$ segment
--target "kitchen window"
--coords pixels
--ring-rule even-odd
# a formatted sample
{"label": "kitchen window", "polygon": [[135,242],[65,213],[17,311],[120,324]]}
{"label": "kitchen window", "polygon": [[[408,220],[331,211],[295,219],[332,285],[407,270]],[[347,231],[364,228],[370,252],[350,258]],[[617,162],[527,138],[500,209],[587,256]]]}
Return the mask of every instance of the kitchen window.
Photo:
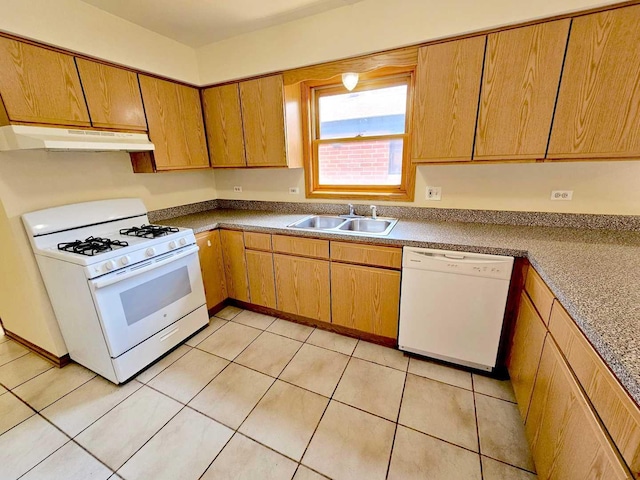
{"label": "kitchen window", "polygon": [[356,87],[350,92],[334,79],[331,83],[307,85],[308,128],[307,155],[305,155],[307,190],[307,197],[391,200],[413,200],[413,188],[415,169],[411,164],[409,152],[410,140],[410,113],[413,75],[410,71],[384,76],[364,75]]}

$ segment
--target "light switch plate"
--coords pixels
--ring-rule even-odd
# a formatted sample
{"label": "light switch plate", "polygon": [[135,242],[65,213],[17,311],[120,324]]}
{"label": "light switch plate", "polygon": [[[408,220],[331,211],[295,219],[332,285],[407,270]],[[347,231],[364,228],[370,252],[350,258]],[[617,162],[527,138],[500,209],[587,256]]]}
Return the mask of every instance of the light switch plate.
{"label": "light switch plate", "polygon": [[289,187],[289,194],[299,194],[300,192],[299,187]]}
{"label": "light switch plate", "polygon": [[426,200],[435,201],[440,201],[441,199],[441,191],[442,191],[441,187],[427,186],[426,189]]}

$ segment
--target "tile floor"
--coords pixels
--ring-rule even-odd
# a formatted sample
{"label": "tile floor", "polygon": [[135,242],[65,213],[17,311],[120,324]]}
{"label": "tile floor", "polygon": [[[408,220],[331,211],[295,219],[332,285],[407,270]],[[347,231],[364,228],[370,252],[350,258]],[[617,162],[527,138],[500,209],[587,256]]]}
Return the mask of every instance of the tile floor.
{"label": "tile floor", "polygon": [[228,306],[212,318],[208,327],[123,386],[115,386],[74,363],[59,370],[0,333],[0,479],[179,479],[342,480],[411,479],[530,480],[536,477],[510,384],[407,356],[399,351]]}

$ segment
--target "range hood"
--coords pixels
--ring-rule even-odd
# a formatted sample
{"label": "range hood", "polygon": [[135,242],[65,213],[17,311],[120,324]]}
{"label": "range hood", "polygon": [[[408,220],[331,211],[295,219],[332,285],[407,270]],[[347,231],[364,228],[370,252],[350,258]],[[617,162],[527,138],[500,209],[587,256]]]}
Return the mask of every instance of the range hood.
{"label": "range hood", "polygon": [[0,151],[9,151],[43,149],[53,151],[82,151],[89,152],[122,151],[132,152],[153,151],[155,147],[146,134],[142,133],[132,133],[61,128],[16,125],[0,126]]}

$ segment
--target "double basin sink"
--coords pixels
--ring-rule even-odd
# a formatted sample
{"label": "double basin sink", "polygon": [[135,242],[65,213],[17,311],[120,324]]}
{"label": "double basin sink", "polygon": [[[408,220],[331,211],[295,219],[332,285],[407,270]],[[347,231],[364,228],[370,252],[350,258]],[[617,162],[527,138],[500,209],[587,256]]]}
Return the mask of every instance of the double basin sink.
{"label": "double basin sink", "polygon": [[385,236],[389,234],[398,221],[397,219],[387,218],[356,217],[336,216],[312,215],[287,226],[290,228],[296,229],[324,231],[333,233],[352,234],[361,234]]}

